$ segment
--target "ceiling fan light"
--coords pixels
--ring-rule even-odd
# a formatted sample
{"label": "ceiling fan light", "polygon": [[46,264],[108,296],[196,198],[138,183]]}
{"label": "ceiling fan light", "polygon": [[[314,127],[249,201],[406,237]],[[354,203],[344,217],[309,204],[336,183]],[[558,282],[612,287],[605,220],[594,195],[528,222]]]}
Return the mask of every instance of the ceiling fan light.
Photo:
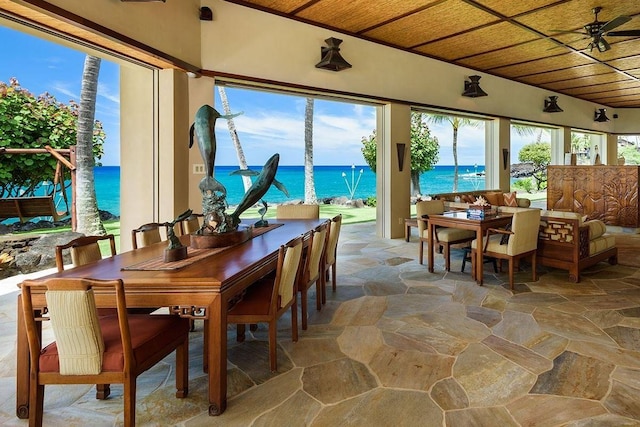
{"label": "ceiling fan light", "polygon": [[482,77],[477,75],[469,76],[470,81],[465,80],[464,85],[464,90],[462,96],[475,98],[476,97],[488,96],[488,94],[482,90],[479,85],[479,79]]}
{"label": "ceiling fan light", "polygon": [[601,109],[596,110],[595,114],[594,121],[599,122],[607,122],[610,120],[606,115],[606,110],[605,108],[601,108]]}
{"label": "ceiling fan light", "polygon": [[544,105],[543,112],[550,113],[564,112],[562,111],[564,110],[560,108],[557,103],[557,96],[548,96],[549,100],[545,99],[544,101]]}

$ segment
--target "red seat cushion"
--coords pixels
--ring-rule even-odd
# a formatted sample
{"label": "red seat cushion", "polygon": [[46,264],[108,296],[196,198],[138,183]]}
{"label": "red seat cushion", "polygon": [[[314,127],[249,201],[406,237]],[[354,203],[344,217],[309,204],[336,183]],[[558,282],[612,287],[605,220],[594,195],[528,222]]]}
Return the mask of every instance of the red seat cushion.
{"label": "red seat cushion", "polygon": [[[180,337],[188,335],[190,328],[189,320],[172,315],[141,315],[128,315],[131,339],[134,358],[139,363],[155,354],[164,347],[166,343],[174,340]],[[117,315],[107,315],[99,318],[105,346],[105,350],[103,358],[102,371],[122,371],[124,367],[124,357]],[[54,342],[43,349],[40,356],[40,372],[59,372],[57,344]]]}
{"label": "red seat cushion", "polygon": [[271,297],[274,284],[274,276],[270,275],[260,280],[248,287],[245,294],[242,299],[235,304],[228,312],[229,316],[237,315],[256,314],[260,315],[261,314],[267,315],[269,312],[271,301]]}

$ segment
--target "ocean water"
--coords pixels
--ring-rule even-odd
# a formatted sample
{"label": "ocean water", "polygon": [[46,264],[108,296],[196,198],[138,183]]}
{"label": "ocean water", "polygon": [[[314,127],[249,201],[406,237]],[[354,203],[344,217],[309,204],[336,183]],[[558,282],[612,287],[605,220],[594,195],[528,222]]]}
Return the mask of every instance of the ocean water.
{"label": "ocean water", "polygon": [[[315,191],[318,199],[343,196],[363,199],[376,196],[376,177],[369,167],[360,165],[353,168],[349,166],[314,166]],[[116,166],[95,167],[96,192],[99,208],[110,212],[116,215],[120,214],[119,192],[120,168]],[[270,203],[281,203],[289,200],[304,199],[304,166],[279,166],[276,179],[283,183],[289,193],[289,199],[279,190],[272,186],[263,199]],[[436,166],[433,170],[423,173],[420,179],[422,195],[451,192],[453,187],[453,166]],[[237,170],[237,166],[216,166],[215,177],[227,188],[227,200],[230,205],[238,204],[244,194],[244,190],[241,177],[230,173]],[[484,177],[475,174],[484,172],[484,166],[459,166],[459,180],[458,191],[467,191],[484,188]],[[249,166],[252,170],[260,171],[261,167]]]}
{"label": "ocean water", "polygon": [[[363,199],[376,196],[376,178],[369,166],[314,166],[314,177],[316,196],[320,199],[343,196],[356,199]],[[120,216],[120,166],[101,166],[94,169],[97,200],[99,209],[107,211],[117,216]],[[280,203],[304,198],[304,166],[279,166],[276,179],[283,183],[289,193],[289,197],[272,186],[263,198],[269,203]],[[421,191],[423,195],[451,192],[453,187],[453,166],[437,166],[433,169],[422,174],[420,180]],[[244,195],[244,190],[241,176],[229,174],[238,168],[234,166],[216,166],[215,177],[227,188],[227,200],[230,205],[238,204]],[[484,188],[484,176],[477,175],[484,172],[484,166],[459,166],[459,180],[458,191],[467,191]],[[65,209],[62,197],[57,194],[56,203],[60,211]],[[260,172],[261,166],[249,168]],[[70,189],[67,197],[71,200]],[[16,220],[7,220],[7,224]],[[194,209],[199,210],[197,205]]]}

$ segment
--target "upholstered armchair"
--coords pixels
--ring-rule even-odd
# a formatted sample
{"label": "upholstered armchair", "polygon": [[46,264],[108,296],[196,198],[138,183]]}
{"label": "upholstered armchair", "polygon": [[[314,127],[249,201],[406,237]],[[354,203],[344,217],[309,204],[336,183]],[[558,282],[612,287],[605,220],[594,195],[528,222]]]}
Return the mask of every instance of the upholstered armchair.
{"label": "upholstered armchair", "polygon": [[496,258],[500,260],[508,260],[509,264],[509,283],[512,290],[514,289],[514,269],[521,258],[531,258],[532,270],[532,281],[537,280],[536,265],[536,256],[538,240],[538,233],[540,221],[540,215],[541,211],[538,209],[521,208],[513,213],[513,217],[510,229],[496,229],[492,228],[488,229],[483,244],[483,248],[477,248],[477,240],[474,239],[471,243],[472,251],[472,271],[475,272],[476,250],[483,250],[485,256]]}
{"label": "upholstered armchair", "polygon": [[[475,232],[472,230],[464,230],[455,228],[443,227],[435,229],[435,242],[434,247],[442,247],[444,254],[446,271],[450,271],[450,245],[470,241],[475,238]],[[423,264],[424,243],[428,243],[428,215],[445,213],[444,200],[431,200],[429,201],[421,201],[416,203],[416,214],[418,222],[418,227],[420,239],[419,254],[419,263]]]}

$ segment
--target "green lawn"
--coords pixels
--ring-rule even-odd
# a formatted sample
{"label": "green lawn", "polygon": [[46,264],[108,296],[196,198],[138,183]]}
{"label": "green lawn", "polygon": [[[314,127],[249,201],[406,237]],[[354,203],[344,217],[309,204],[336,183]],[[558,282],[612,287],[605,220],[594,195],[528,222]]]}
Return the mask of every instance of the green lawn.
{"label": "green lawn", "polygon": [[[351,208],[340,205],[320,205],[320,218],[331,218],[339,214],[343,214],[343,224],[358,223],[363,222],[374,221],[376,217],[376,207]],[[116,243],[116,249],[120,247],[121,230],[120,229],[120,221],[116,220],[103,222],[108,234],[114,234]],[[34,230],[27,232],[15,233],[22,235],[37,235],[67,231],[71,231],[70,226],[56,228],[40,229]],[[251,220],[258,218],[257,208],[251,208],[244,212],[241,218]],[[102,254],[106,256],[110,254],[108,241],[99,242]],[[276,209],[271,207],[265,216],[266,219],[275,218]],[[130,233],[125,233],[125,238],[129,238]]]}

